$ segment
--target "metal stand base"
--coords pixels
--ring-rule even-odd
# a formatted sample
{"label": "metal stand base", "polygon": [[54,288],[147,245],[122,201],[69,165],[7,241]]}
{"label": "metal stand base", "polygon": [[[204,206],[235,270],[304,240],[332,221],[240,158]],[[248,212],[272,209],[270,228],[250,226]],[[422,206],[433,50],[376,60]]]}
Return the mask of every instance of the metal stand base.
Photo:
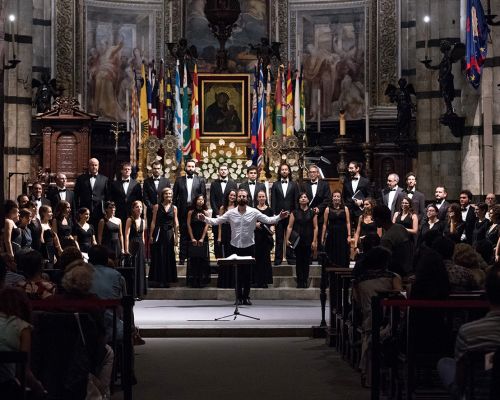
{"label": "metal stand base", "polygon": [[240,313],[238,308],[238,304],[237,304],[233,313],[225,316],[219,317],[214,319],[214,321],[220,321],[226,318],[232,317],[234,316],[233,320],[236,320],[237,317],[240,316],[256,320],[260,320],[260,318],[255,317]]}

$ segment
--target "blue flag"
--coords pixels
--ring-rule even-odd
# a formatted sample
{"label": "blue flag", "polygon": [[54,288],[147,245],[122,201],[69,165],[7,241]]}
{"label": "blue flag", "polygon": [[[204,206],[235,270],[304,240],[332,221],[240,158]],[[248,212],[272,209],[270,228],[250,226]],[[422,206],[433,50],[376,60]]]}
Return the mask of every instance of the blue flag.
{"label": "blue flag", "polygon": [[466,76],[473,87],[477,89],[480,85],[480,81],[482,68],[487,55],[487,40],[489,32],[489,28],[487,24],[482,5],[480,0],[467,0],[466,36]]}

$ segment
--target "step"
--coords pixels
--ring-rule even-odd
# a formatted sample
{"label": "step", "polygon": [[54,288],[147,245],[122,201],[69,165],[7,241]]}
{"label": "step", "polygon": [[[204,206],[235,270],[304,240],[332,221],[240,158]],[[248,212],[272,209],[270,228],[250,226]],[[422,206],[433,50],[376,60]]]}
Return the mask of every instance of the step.
{"label": "step", "polygon": [[[295,276],[295,266],[293,265],[283,264],[279,266],[272,266],[273,276]],[[310,277],[321,277],[321,267],[318,265],[310,265]],[[186,276],[186,265],[177,265],[177,272],[178,276]],[[215,263],[211,263],[211,274],[217,274],[217,266]]]}
{"label": "step", "polygon": [[[148,289],[148,293],[145,299],[150,300],[225,300],[227,301],[234,300],[234,289],[223,289],[211,287],[201,288],[203,289],[180,287],[172,287],[170,288],[152,288]],[[288,288],[272,288],[270,287],[266,289],[256,288],[251,288],[250,296],[252,299],[265,300],[318,300],[319,303],[320,288],[311,287],[306,289]]]}
{"label": "step", "polygon": [[[296,288],[296,276],[273,276],[273,283],[268,285],[268,288]],[[178,282],[169,284],[171,288],[176,287],[186,287],[186,276],[178,276]],[[310,287],[319,288],[321,279],[320,277],[310,277]],[[204,286],[210,288],[217,288],[217,275],[211,275],[210,282]]]}

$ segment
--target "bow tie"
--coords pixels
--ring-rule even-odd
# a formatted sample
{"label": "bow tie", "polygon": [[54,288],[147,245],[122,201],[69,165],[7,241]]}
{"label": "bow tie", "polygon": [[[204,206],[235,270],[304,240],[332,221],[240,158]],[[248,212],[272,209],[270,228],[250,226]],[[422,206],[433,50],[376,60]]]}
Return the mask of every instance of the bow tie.
{"label": "bow tie", "polygon": [[129,183],[130,180],[128,179],[122,179],[122,183]]}
{"label": "bow tie", "polygon": [[58,189],[58,191],[59,193],[66,192],[66,189]]}
{"label": "bow tie", "polygon": [[249,181],[249,185],[255,185],[255,181]]}
{"label": "bow tie", "polygon": [[412,193],[414,193],[414,190],[406,189],[405,192],[409,194]]}
{"label": "bow tie", "polygon": [[317,180],[316,182],[311,182],[311,185],[317,185],[318,184]]}
{"label": "bow tie", "polygon": [[97,175],[90,175],[90,178],[92,178],[96,179]]}
{"label": "bow tie", "polygon": [[187,175],[187,179],[193,179],[193,176],[191,175]]}
{"label": "bow tie", "polygon": [[225,180],[221,179],[220,182],[223,183],[227,183],[227,180]]}
{"label": "bow tie", "polygon": [[396,191],[395,187],[394,189],[389,189],[390,192],[395,191]]}
{"label": "bow tie", "polygon": [[37,202],[41,202],[41,198],[35,198],[36,203]]}
{"label": "bow tie", "polygon": [[463,207],[462,206],[461,211],[467,211],[467,207]]}
{"label": "bow tie", "polygon": [[154,178],[153,181],[155,182],[159,182],[160,178]]}
{"label": "bow tie", "polygon": [[351,179],[352,181],[356,181],[359,180],[359,177],[352,177]]}
{"label": "bow tie", "polygon": [[282,184],[286,184],[289,182],[286,180],[282,180],[281,182]]}

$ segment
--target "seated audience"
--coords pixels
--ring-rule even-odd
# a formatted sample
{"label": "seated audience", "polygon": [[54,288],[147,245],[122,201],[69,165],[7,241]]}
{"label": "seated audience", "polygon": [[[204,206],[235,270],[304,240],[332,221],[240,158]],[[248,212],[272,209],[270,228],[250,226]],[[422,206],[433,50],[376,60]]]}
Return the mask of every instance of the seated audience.
{"label": "seated audience", "polygon": [[453,257],[453,261],[455,265],[461,266],[470,270],[475,280],[478,287],[482,288],[484,284],[485,274],[486,265],[478,253],[473,249],[471,245],[464,243],[460,243],[455,246]]}
{"label": "seated audience", "polygon": [[40,300],[54,295],[56,290],[56,285],[42,277],[42,270],[44,262],[42,255],[38,252],[33,250],[20,257],[20,263],[22,267],[25,278],[25,280],[18,282],[17,286],[23,290],[27,294],[30,299],[36,300]]}

